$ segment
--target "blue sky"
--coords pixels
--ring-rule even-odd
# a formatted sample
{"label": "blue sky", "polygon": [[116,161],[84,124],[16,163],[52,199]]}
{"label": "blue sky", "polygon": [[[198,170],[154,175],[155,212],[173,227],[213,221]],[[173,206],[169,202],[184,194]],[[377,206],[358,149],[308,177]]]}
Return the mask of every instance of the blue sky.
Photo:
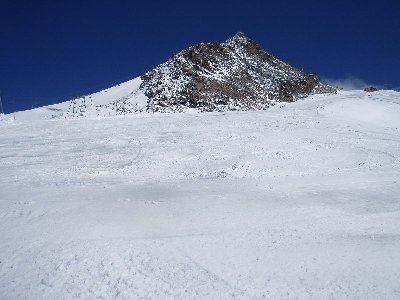
{"label": "blue sky", "polygon": [[89,1],[18,1],[0,0],[0,86],[5,111],[9,112],[64,101],[74,96],[93,92],[140,75],[166,60],[176,52],[196,43],[204,41],[222,41],[241,30],[262,45],[266,50],[297,67],[331,80],[371,84],[389,88],[400,88],[400,2],[396,1],[231,1]]}

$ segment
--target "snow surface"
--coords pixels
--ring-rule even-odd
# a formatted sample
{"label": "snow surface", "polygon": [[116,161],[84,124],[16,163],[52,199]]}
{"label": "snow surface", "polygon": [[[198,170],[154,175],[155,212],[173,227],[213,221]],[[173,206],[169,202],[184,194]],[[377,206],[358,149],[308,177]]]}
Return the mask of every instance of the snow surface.
{"label": "snow surface", "polygon": [[12,114],[12,118],[19,120],[36,120],[81,117],[106,117],[124,114],[127,112],[140,111],[144,110],[147,104],[147,98],[140,89],[141,79],[142,78],[138,77],[128,81],[98,92],[88,95],[84,95],[71,100],[56,104],[19,112]]}
{"label": "snow surface", "polygon": [[317,95],[294,103],[277,106],[265,111],[171,114],[139,114],[123,117],[38,120],[37,114],[48,112],[47,108],[16,114],[16,120],[3,115],[0,125],[0,299],[260,299],[400,299],[400,94],[390,91],[371,93],[352,91],[329,95]]}

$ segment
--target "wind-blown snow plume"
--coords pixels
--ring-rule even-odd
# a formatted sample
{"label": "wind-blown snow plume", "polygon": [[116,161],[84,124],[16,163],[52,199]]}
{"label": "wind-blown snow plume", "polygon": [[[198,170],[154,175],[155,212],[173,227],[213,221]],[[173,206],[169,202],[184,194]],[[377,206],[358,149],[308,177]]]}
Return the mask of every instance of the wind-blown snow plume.
{"label": "wind-blown snow plume", "polygon": [[322,78],[322,81],[327,83],[329,85],[336,88],[349,91],[352,90],[361,90],[368,86],[377,86],[377,85],[369,83],[368,84],[365,80],[352,76],[348,76],[346,77],[337,79],[329,78]]}

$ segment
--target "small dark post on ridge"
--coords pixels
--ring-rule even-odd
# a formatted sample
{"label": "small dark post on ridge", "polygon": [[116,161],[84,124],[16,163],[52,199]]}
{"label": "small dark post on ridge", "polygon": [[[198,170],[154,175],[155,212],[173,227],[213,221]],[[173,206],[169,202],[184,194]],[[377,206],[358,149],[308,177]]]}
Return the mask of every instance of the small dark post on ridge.
{"label": "small dark post on ridge", "polygon": [[0,92],[0,114],[4,114],[2,102],[1,95],[1,90]]}

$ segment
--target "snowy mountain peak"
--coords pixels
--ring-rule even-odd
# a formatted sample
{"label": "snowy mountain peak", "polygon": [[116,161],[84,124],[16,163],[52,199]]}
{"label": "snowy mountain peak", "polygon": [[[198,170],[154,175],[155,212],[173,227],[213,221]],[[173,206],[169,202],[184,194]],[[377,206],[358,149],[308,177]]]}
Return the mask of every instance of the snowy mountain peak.
{"label": "snowy mountain peak", "polygon": [[226,41],[226,43],[233,43],[242,44],[246,44],[254,42],[253,40],[248,37],[245,33],[241,32],[237,32],[237,33]]}
{"label": "snowy mountain peak", "polygon": [[278,102],[285,101],[294,101],[299,98],[315,93],[331,93],[336,91],[332,88],[321,83],[315,75],[309,75],[287,64],[268,53],[258,44],[240,32],[225,42],[200,43],[180,52],[164,63],[142,76],[142,88],[149,99],[147,109],[151,111],[182,111],[187,108],[195,108],[201,111],[264,109]]}
{"label": "snowy mountain peak", "polygon": [[89,95],[74,98],[69,101],[23,113],[31,118],[67,118],[87,116],[110,116],[141,112],[181,112],[190,108],[200,111],[216,111],[265,109],[279,102],[291,102],[314,93],[331,93],[336,91],[332,87],[322,84],[315,75],[308,75],[284,62],[264,50],[261,46],[241,32],[239,32],[224,42],[201,43],[183,50],[155,68],[142,76],[102,91]]}

